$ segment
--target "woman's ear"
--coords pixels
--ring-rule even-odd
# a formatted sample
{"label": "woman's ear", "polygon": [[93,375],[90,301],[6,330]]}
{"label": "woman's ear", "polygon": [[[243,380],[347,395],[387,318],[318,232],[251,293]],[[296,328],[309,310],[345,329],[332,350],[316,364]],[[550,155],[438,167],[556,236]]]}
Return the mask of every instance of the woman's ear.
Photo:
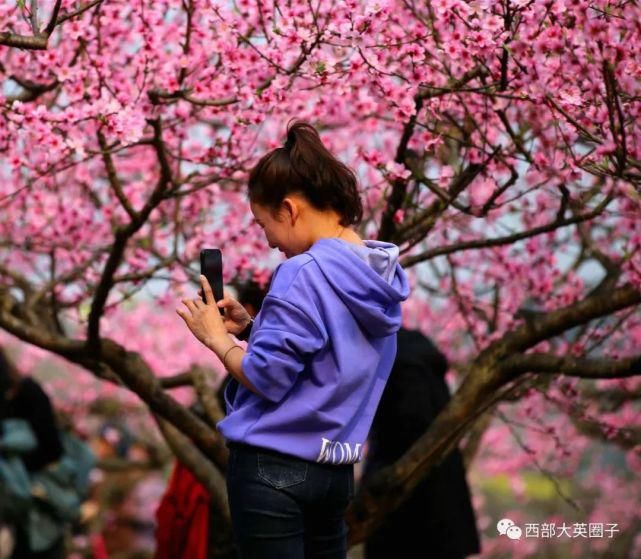
{"label": "woman's ear", "polygon": [[299,201],[293,197],[285,197],[281,205],[281,214],[285,220],[289,221],[290,225],[294,225],[300,216],[301,210]]}

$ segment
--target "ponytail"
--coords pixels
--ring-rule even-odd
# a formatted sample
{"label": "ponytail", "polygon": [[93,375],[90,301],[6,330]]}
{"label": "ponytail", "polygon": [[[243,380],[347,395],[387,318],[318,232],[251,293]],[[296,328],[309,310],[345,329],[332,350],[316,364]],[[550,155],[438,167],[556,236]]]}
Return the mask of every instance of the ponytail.
{"label": "ponytail", "polygon": [[291,193],[300,193],[318,210],[334,209],[341,217],[340,224],[346,226],[361,223],[363,210],[357,187],[356,176],[352,170],[333,156],[324,146],[316,129],[309,123],[294,119],[288,125],[286,141],[283,147],[276,148],[264,155],[250,172],[249,181],[249,197],[251,201],[273,209],[279,208],[284,198]]}

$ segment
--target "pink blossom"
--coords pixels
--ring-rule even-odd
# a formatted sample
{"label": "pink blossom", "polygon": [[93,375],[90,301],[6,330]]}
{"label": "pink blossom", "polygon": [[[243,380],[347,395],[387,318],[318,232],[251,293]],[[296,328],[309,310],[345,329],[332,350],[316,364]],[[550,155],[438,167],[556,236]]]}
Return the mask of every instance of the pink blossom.
{"label": "pink blossom", "polygon": [[470,185],[469,190],[470,199],[473,205],[478,206],[482,206],[488,199],[494,191],[496,184],[492,179],[486,178],[481,178],[480,180],[476,180]]}
{"label": "pink blossom", "polygon": [[407,179],[412,173],[403,165],[399,163],[393,161],[389,161],[385,166],[385,170],[388,176],[392,179]]}

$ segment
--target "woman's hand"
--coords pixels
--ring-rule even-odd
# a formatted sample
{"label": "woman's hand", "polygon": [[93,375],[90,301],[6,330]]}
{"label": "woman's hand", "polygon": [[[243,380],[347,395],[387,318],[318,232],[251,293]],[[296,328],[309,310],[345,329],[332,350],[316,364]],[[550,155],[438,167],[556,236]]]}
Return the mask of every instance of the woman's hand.
{"label": "woman's hand", "polygon": [[[252,318],[243,305],[231,296],[228,290],[224,289],[224,298],[217,302],[217,307],[225,309],[225,314],[223,318],[223,322],[228,332],[235,335],[239,334],[248,325]],[[198,294],[202,297],[202,290],[198,290]]]}
{"label": "woman's hand", "polygon": [[187,310],[176,309],[177,314],[183,319],[196,338],[206,346],[214,350],[229,344],[230,339],[225,324],[228,320],[223,321],[223,319],[218,308],[224,300],[220,301],[217,307],[211,287],[205,276],[201,275],[200,278],[202,288],[207,302],[203,303],[201,299],[183,299],[182,302],[187,308]]}
{"label": "woman's hand", "polygon": [[227,290],[224,290],[224,298],[217,302],[218,307],[225,309],[224,324],[228,332],[235,335],[238,334],[244,330],[251,320],[251,316],[243,306],[235,299],[231,296]]}

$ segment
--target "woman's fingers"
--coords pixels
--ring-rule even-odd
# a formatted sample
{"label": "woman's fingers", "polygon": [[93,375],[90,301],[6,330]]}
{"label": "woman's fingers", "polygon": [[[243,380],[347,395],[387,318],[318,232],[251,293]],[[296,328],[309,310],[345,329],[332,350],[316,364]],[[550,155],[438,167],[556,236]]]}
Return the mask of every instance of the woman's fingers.
{"label": "woman's fingers", "polygon": [[205,295],[205,299],[207,304],[216,304],[212,289],[206,277],[201,274],[200,279],[202,290]]}
{"label": "woman's fingers", "polygon": [[196,306],[193,299],[183,299],[182,302],[189,310],[192,314],[196,311]]}
{"label": "woman's fingers", "polygon": [[240,305],[240,304],[234,297],[230,291],[226,289],[224,289],[224,297],[222,300],[226,302],[227,305]]}
{"label": "woman's fingers", "polygon": [[183,319],[186,324],[189,324],[189,320],[188,316],[186,312],[180,309],[176,309],[177,314]]}
{"label": "woman's fingers", "polygon": [[225,296],[221,300],[217,301],[217,305],[222,308],[233,310],[236,307],[240,305],[229,293],[230,292],[225,292]]}

